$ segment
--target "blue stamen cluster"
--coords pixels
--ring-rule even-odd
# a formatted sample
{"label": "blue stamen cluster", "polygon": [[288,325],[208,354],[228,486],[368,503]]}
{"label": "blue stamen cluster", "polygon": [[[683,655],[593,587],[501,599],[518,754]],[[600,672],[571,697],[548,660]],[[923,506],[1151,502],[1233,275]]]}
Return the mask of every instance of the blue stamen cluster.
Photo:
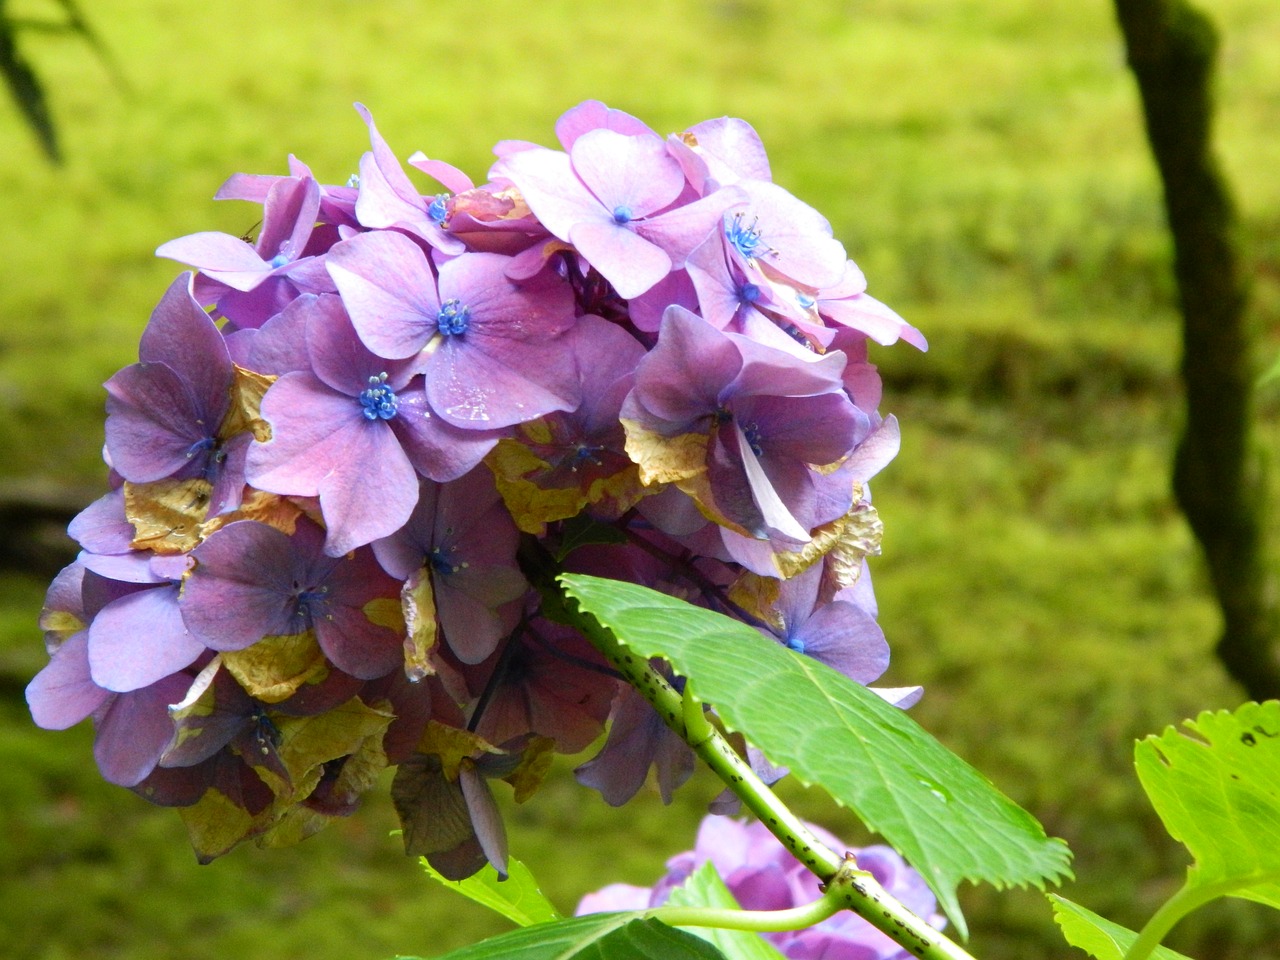
{"label": "blue stamen cluster", "polygon": [[468,328],[471,317],[469,308],[456,298],[445,300],[441,307],[437,317],[437,327],[440,333],[446,336],[457,336],[465,333]]}
{"label": "blue stamen cluster", "polygon": [[441,194],[436,196],[428,206],[426,211],[428,216],[432,222],[442,225],[446,219],[448,214],[447,202],[448,198],[448,194]]}
{"label": "blue stamen cluster", "polygon": [[398,411],[398,402],[396,394],[387,384],[388,374],[384,372],[379,375],[369,377],[369,386],[360,394],[358,399],[362,406],[364,417],[370,421],[389,420],[395,417]]}
{"label": "blue stamen cluster", "polygon": [[612,212],[613,221],[617,224],[622,225],[631,221],[633,215],[631,208],[625,205],[618,205]]}
{"label": "blue stamen cluster", "polygon": [[738,213],[733,216],[731,223],[726,227],[726,236],[730,244],[746,259],[751,259],[768,250],[762,243],[761,233],[757,226],[758,220],[754,218],[749,226],[743,225],[743,213]]}

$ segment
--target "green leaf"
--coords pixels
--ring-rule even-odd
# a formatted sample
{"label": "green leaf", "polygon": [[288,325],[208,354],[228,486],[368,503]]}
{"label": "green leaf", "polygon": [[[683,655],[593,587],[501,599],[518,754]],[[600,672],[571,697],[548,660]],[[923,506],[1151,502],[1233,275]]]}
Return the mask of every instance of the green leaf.
{"label": "green leaf", "polygon": [[619,960],[726,960],[725,955],[704,940],[636,913],[612,913],[591,915],[525,927],[443,955],[439,960]]}
{"label": "green leaf", "polygon": [[1189,734],[1169,726],[1163,734],[1146,738],[1135,747],[1135,762],[1141,783],[1169,833],[1187,846],[1196,863],[1188,869],[1185,891],[1241,897],[1280,908],[1280,700],[1246,704],[1236,711],[1205,712],[1183,724]]}
{"label": "green leaf", "polygon": [[561,916],[552,903],[545,897],[528,867],[514,857],[508,859],[509,875],[505,881],[499,881],[496,870],[488,864],[478,873],[462,881],[450,881],[431,866],[424,857],[419,860],[425,872],[444,886],[499,913],[520,926],[527,926],[560,920]]}
{"label": "green leaf", "polygon": [[[672,906],[709,907],[729,909],[741,909],[739,905],[716,871],[714,865],[708,861],[699,868],[682,884],[671,891],[666,904]],[[713,927],[680,927],[714,944],[728,956],[740,960],[779,960],[783,955],[757,933]]]}
{"label": "green leaf", "polygon": [[[1049,899],[1053,906],[1055,919],[1069,944],[1083,950],[1099,960],[1123,960],[1124,954],[1139,937],[1136,933],[1062,897],[1050,894]],[[1158,947],[1149,955],[1159,960],[1189,960],[1183,955],[1164,947]]]}
{"label": "green leaf", "polygon": [[1042,884],[1068,875],[1069,851],[1061,840],[1047,838],[1038,822],[906,715],[860,685],[811,658],[798,655],[738,621],[634,584],[578,575],[561,576],[565,591],[638,656],[666,658],[716,710],[726,725],[745,734],[773,763],[787,766],[805,784],[819,783],[839,802],[852,808],[870,828],[880,833],[920,871],[962,936],[967,930],[954,893],[960,880],[1006,885]]}
{"label": "green leaf", "polygon": [[4,79],[16,104],[49,160],[59,164],[61,160],[56,129],[52,118],[44,88],[34,70],[17,48],[14,27],[7,19],[0,17],[0,74]]}

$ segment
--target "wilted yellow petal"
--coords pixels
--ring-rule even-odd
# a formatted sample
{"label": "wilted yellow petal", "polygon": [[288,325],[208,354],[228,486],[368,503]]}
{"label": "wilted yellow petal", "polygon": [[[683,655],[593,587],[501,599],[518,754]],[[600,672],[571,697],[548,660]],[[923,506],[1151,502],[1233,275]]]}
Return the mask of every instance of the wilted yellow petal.
{"label": "wilted yellow petal", "polygon": [[58,610],[46,610],[41,613],[38,622],[39,628],[47,634],[51,634],[60,643],[86,627],[85,623],[72,613]]}
{"label": "wilted yellow petal", "polygon": [[202,536],[201,527],[209,508],[212,485],[206,480],[197,478],[185,480],[162,480],[146,483],[124,483],[125,518],[135,527],[135,537],[130,545],[136,549],[148,549],[160,554],[172,555],[188,552],[198,544]]}
{"label": "wilted yellow petal", "polygon": [[251,431],[258,441],[265,442],[271,438],[270,426],[261,418],[260,409],[262,397],[277,377],[258,373],[235,365],[234,379],[230,389],[231,404],[218,430],[218,436],[225,440],[237,434]]}
{"label": "wilted yellow petal", "polygon": [[689,479],[705,472],[708,437],[704,434],[682,434],[672,437],[665,437],[630,419],[620,419],[626,433],[626,453],[639,466],[641,482],[647,486],[657,483],[666,483]]}
{"label": "wilted yellow petal", "polygon": [[450,781],[457,781],[461,761],[482,752],[501,755],[505,752],[472,732],[443,724],[431,719],[420,739],[417,749],[419,753],[437,755],[441,758],[443,772]]}
{"label": "wilted yellow petal", "polygon": [[[387,766],[387,758],[382,743],[382,729],[364,739],[343,762],[335,780],[327,788],[332,799],[343,800],[353,805],[357,798],[374,785],[379,775]],[[281,811],[272,826],[254,842],[261,847],[280,847],[295,844],[317,832],[333,820],[334,816],[301,805],[301,801],[312,794],[322,779],[323,767],[316,767],[316,783],[311,785],[304,795],[294,796],[294,803]]]}
{"label": "wilted yellow petal", "polygon": [[254,834],[258,828],[257,819],[217,790],[210,787],[196,804],[177,808],[187,828],[190,841],[200,863],[206,864],[228,852],[241,841]]}
{"label": "wilted yellow petal", "polygon": [[544,781],[550,769],[554,754],[555,742],[551,738],[541,737],[534,737],[526,748],[519,764],[504,780],[514,788],[514,798],[517,803],[522,803],[534,794]]}
{"label": "wilted yellow petal", "polygon": [[243,519],[251,519],[273,527],[290,536],[294,534],[298,517],[304,512],[296,503],[278,495],[250,488],[244,497],[240,506],[237,510],[210,518],[203,526],[201,534],[205,538],[226,524]]}
{"label": "wilted yellow petal", "polygon": [[311,631],[306,631],[300,634],[269,636],[242,650],[222,652],[222,662],[249,695],[267,703],[278,703],[293,695],[302,686],[319,678],[328,671],[328,664]]}
{"label": "wilted yellow petal", "polygon": [[367,738],[377,738],[380,745],[382,735],[395,716],[391,711],[367,706],[356,696],[341,705],[318,715],[297,717],[279,716],[274,720],[280,735],[277,750],[280,760],[295,784],[300,785],[293,795],[302,800],[314,789],[325,763],[358,752]]}
{"label": "wilted yellow petal", "polygon": [[[493,474],[497,488],[517,526],[524,532],[540,536],[545,533],[547,523],[578,516],[587,505],[596,505],[596,514],[619,516],[652,491],[644,489],[636,465],[625,460],[623,469],[611,475],[599,476],[597,470],[565,471],[540,457],[524,443],[512,438],[503,438],[484,461]],[[551,447],[555,441],[544,420],[521,426],[530,443]]]}
{"label": "wilted yellow petal", "polygon": [[781,581],[777,578],[761,576],[748,571],[743,573],[729,588],[728,599],[750,614],[779,630],[783,628],[782,618],[777,609],[777,604],[780,593]]}
{"label": "wilted yellow petal", "polygon": [[880,555],[883,532],[883,524],[871,502],[859,500],[847,516],[847,523],[841,536],[831,551],[826,570],[826,577],[831,580],[834,590],[842,589],[856,582],[862,573],[864,559],[868,556]]}
{"label": "wilted yellow petal", "polygon": [[836,590],[855,583],[861,573],[863,559],[870,555],[879,555],[883,524],[871,502],[862,499],[862,485],[854,484],[854,504],[844,516],[813,529],[811,542],[800,551],[775,554],[774,561],[785,580],[802,572],[814,563],[828,555],[827,575]]}
{"label": "wilted yellow petal", "polygon": [[363,614],[370,623],[390,629],[398,633],[405,632],[406,623],[400,601],[392,598],[376,598],[364,604],[361,609]]}
{"label": "wilted yellow petal", "polygon": [[545,534],[545,523],[578,515],[585,502],[582,492],[575,488],[560,488],[544,489],[527,479],[526,475],[550,469],[550,464],[536,456],[527,446],[511,438],[502,438],[484,461],[494,476],[496,486],[508,511],[521,531],[537,535]]}
{"label": "wilted yellow petal", "polygon": [[438,629],[434,596],[428,568],[423,567],[409,577],[401,590],[401,628],[404,632],[405,668],[406,676],[413,682],[435,673],[435,668],[429,659],[437,641]]}

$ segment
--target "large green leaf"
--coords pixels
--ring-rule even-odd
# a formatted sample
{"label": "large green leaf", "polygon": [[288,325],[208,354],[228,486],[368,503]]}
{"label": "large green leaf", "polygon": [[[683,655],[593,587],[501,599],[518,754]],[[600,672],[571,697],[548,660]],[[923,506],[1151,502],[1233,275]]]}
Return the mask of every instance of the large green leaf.
{"label": "large green leaf", "polygon": [[[1137,939],[1138,934],[1062,897],[1050,894],[1049,898],[1053,906],[1055,918],[1068,943],[1088,953],[1098,960],[1122,960],[1126,952]],[[1163,947],[1158,947],[1149,955],[1159,960],[1189,960],[1184,955]]]}
{"label": "large green leaf", "polygon": [[1184,724],[1188,734],[1169,726],[1163,734],[1146,738],[1135,747],[1135,762],[1141,783],[1169,833],[1187,846],[1196,862],[1188,870],[1185,891],[1248,898],[1280,908],[1280,701],[1246,704],[1236,711],[1205,712]]}
{"label": "large green leaf", "polygon": [[[739,905],[716,871],[714,865],[708,861],[695,871],[678,887],[671,891],[666,903],[671,906],[710,907],[725,909],[740,909]],[[781,954],[757,933],[713,927],[682,927],[686,930],[714,944],[728,956],[740,960],[781,960]]]}
{"label": "large green leaf", "polygon": [[634,913],[592,914],[591,915],[525,927],[443,955],[439,960],[607,960],[726,960],[726,956],[705,940]]}
{"label": "large green leaf", "polygon": [[460,881],[449,880],[432,867],[425,857],[419,860],[425,872],[444,886],[499,913],[522,927],[563,919],[555,907],[544,895],[528,867],[515,858],[508,858],[508,878],[501,880],[492,865],[486,864],[477,874]]}
{"label": "large green leaf", "polygon": [[726,725],[745,734],[773,763],[787,766],[802,782],[820,784],[838,801],[852,808],[870,828],[880,833],[920,871],[961,934],[967,930],[954,893],[960,880],[987,881],[997,886],[1035,884],[1068,876],[1069,851],[1061,840],[1047,838],[1039,823],[906,715],[870,691],[815,660],[794,653],[742,623],[637,585],[581,575],[563,575],[560,579],[567,593],[623,644],[642,657],[663,657],[691,682],[699,697],[712,704]]}

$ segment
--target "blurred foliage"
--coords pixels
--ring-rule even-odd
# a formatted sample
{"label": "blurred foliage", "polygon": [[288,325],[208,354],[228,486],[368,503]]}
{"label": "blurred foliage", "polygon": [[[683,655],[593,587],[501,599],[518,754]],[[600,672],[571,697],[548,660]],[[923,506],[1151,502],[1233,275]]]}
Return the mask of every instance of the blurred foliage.
{"label": "blurred foliage", "polygon": [[[1050,5],[1008,0],[652,0],[644,5],[386,0],[314,0],[304,16],[282,3],[99,0],[92,16],[137,87],[133,98],[110,96],[84,48],[39,33],[24,37],[23,52],[46,84],[69,158],[58,170],[45,164],[16,113],[0,112],[4,278],[0,296],[0,480],[103,488],[101,381],[133,358],[148,312],[178,268],[151,255],[160,242],[201,229],[243,232],[258,216],[250,206],[206,200],[230,172],[281,172],[292,150],[328,182],[345,182],[368,141],[350,102],[366,102],[400,156],[420,148],[482,177],[498,138],[551,141],[554,118],[581,99],[600,98],[669,131],[723,113],[749,118],[765,139],[778,181],[823,211],[871,280],[872,289],[930,337],[928,355],[901,345],[875,353],[887,381],[884,406],[903,420],[904,451],[874,485],[887,543],[873,573],[895,660],[888,682],[927,685],[917,718],[1072,844],[1079,878],[1069,897],[1135,927],[1178,881],[1187,860],[1150,814],[1132,771],[1132,740],[1206,708],[1234,708],[1241,698],[1211,657],[1218,626],[1194,545],[1169,495],[1168,468],[1177,421],[1177,323],[1160,196],[1109,0]],[[248,957],[371,960],[399,952],[431,955],[501,928],[501,922],[429,885],[401,853],[385,791],[356,816],[292,850],[240,850],[208,867],[195,866],[179,819],[99,780],[86,728],[57,733],[32,729],[19,691],[45,660],[34,622],[44,583],[14,575],[0,581],[0,801],[7,832],[0,858],[0,954],[24,960]],[[1271,0],[1203,0],[1224,33],[1219,144],[1245,220],[1262,357],[1280,353],[1280,60],[1280,8]],[[667,856],[691,846],[696,820],[718,787],[699,775],[666,810],[652,793],[615,812],[571,781],[568,765],[539,796],[510,810],[514,853],[532,867],[563,911],[607,881],[654,882]],[[1039,895],[961,889],[978,957],[1069,958]],[[1170,946],[1205,960],[1280,959],[1280,931],[1260,907],[1220,903],[1176,930]],[[853,820],[819,796],[786,785],[800,812],[854,843],[865,841]],[[1277,449],[1280,390],[1264,394],[1262,438]],[[7,0],[9,16],[41,16],[41,0]]]}
{"label": "blurred foliage", "polygon": [[55,0],[63,19],[20,19],[11,15],[8,9],[10,0],[0,0],[0,72],[21,115],[30,128],[47,158],[55,164],[62,161],[56,124],[50,112],[46,87],[20,48],[19,35],[25,32],[72,35],[81,39],[89,46],[118,85],[125,87],[125,83],[109,52],[82,14],[75,0]]}

